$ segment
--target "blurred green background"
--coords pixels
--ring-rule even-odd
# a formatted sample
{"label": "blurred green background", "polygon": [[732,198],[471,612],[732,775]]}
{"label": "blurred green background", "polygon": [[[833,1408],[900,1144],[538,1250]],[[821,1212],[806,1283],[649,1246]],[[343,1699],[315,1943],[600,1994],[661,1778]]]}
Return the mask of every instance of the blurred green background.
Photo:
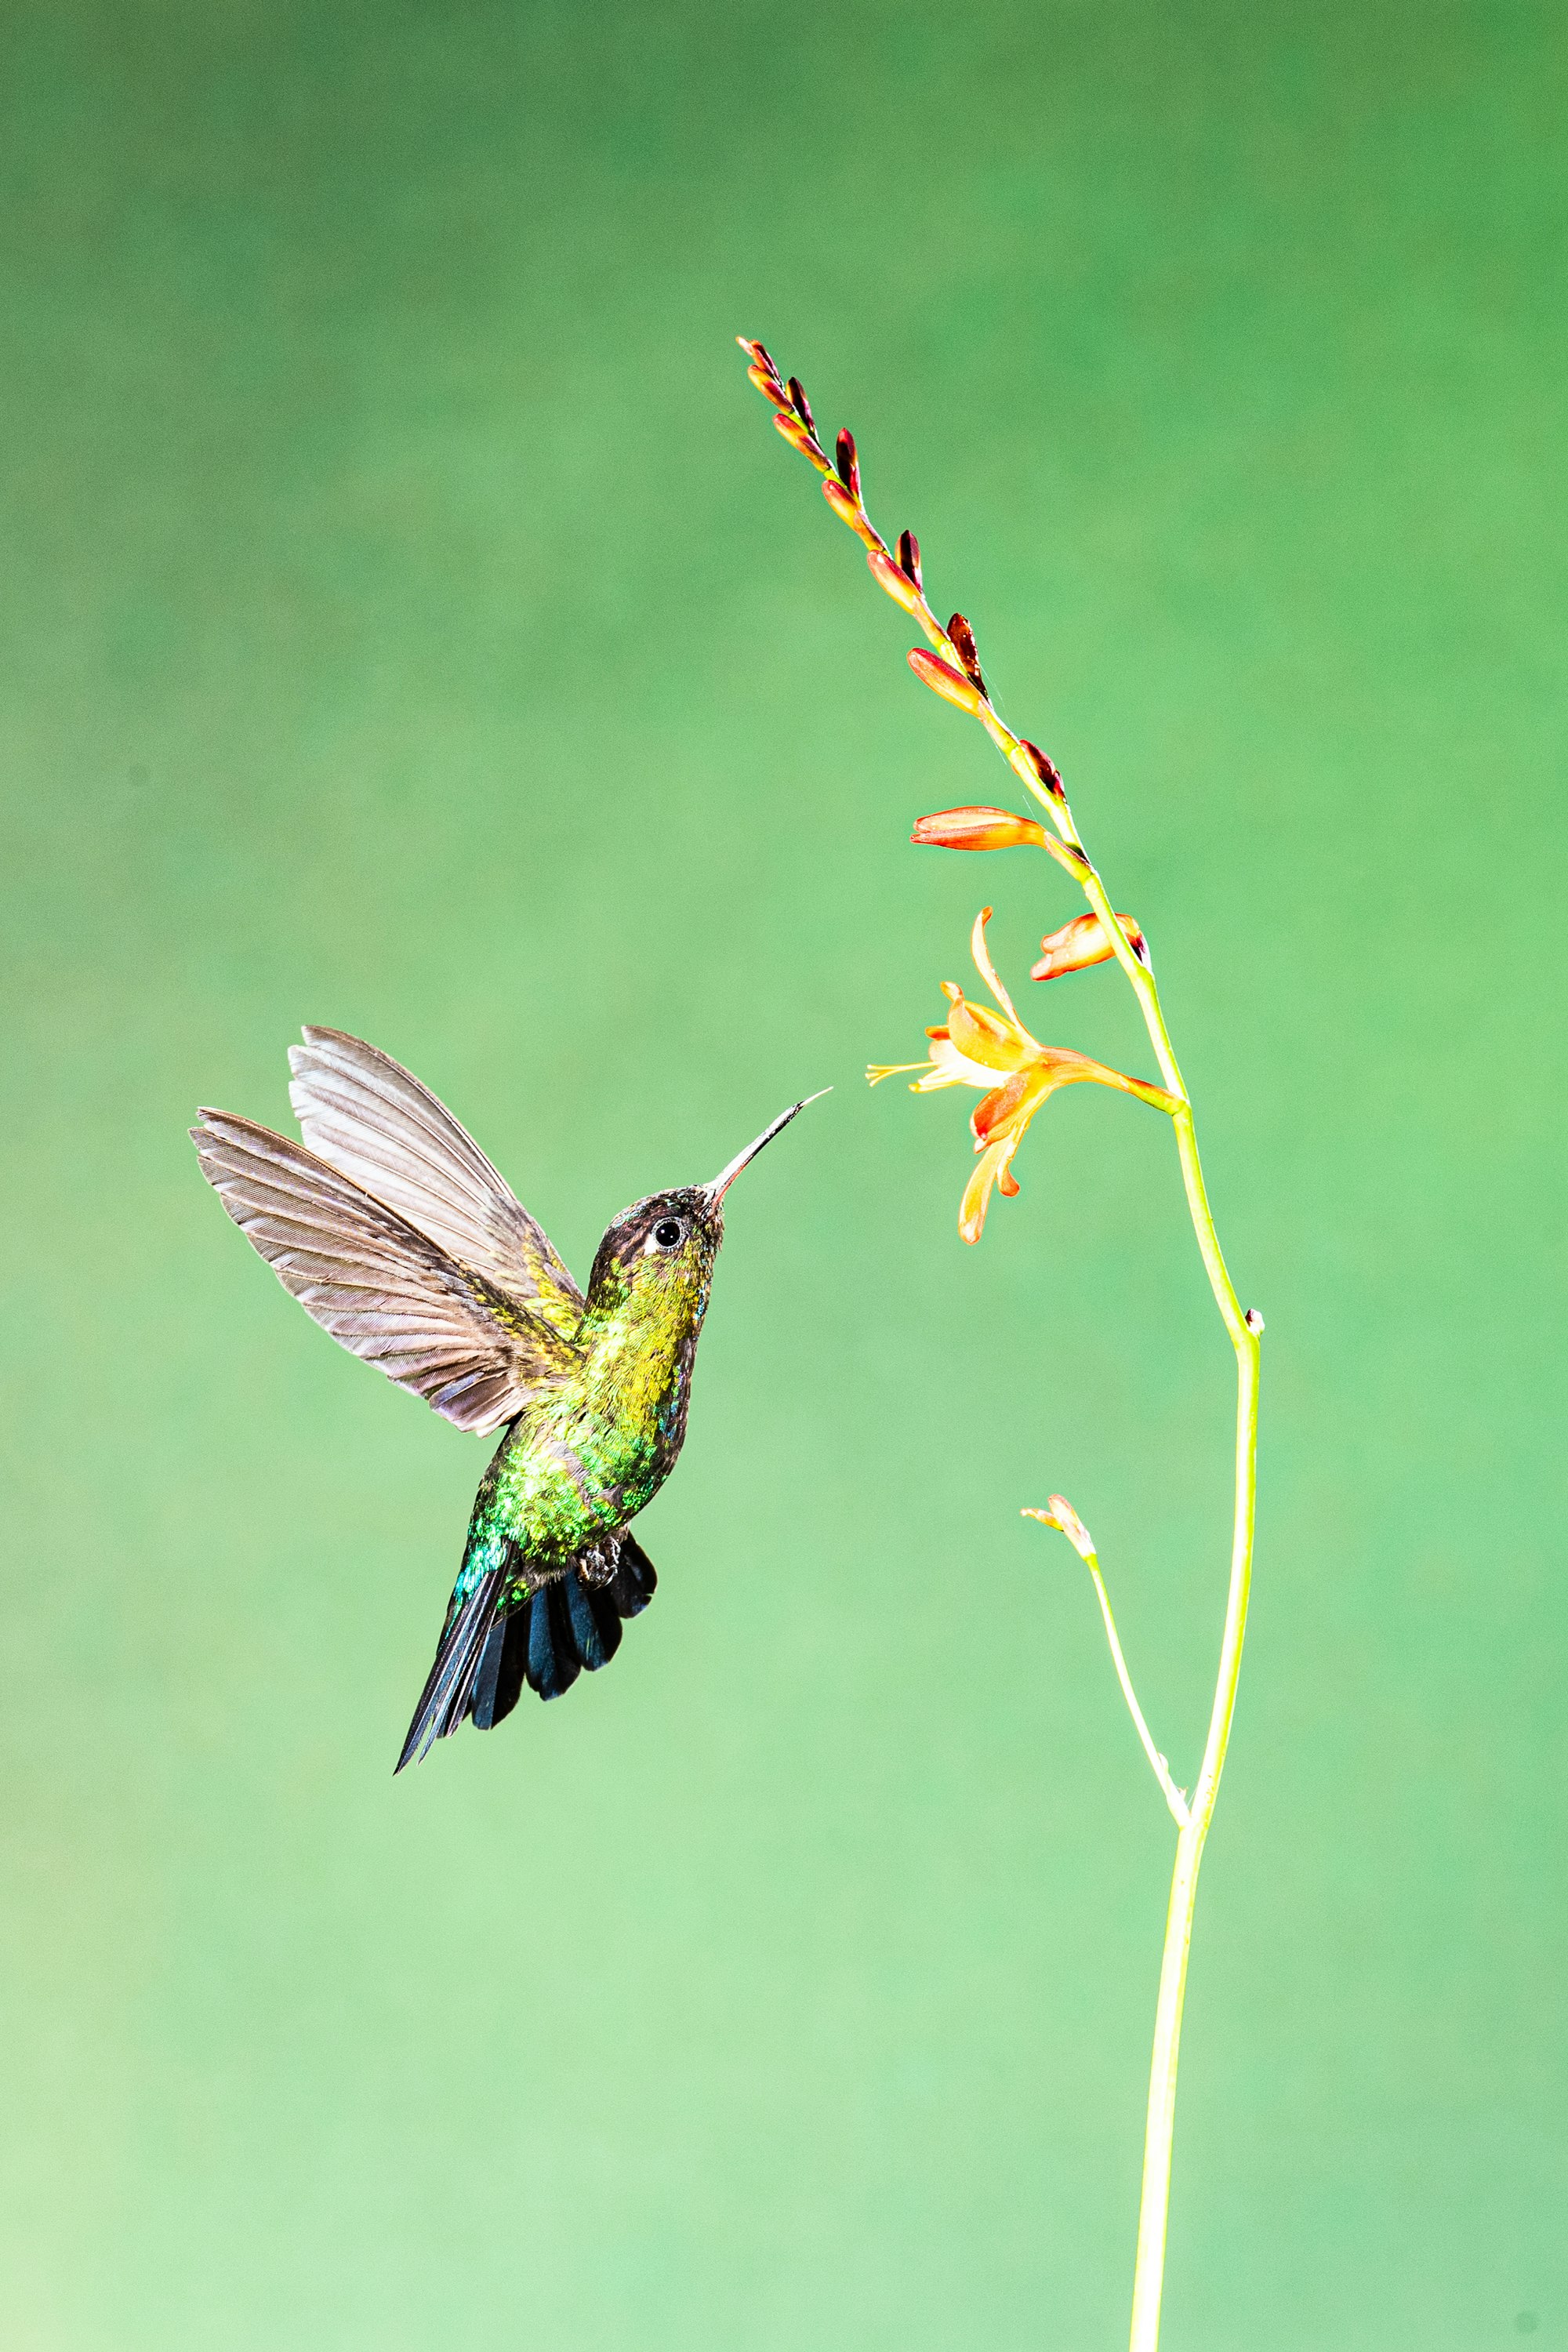
{"label": "blurred green background", "polygon": [[[1260,1568],[1231,1773],[1211,1847],[1194,1955],[1169,2284],[1171,2352],[1566,2343],[1562,1122],[1568,25],[1550,5],[864,5],[852,9],[17,1],[0,35],[5,1029],[5,1793],[0,1801],[0,2336],[19,2352],[1115,2346],[1124,2321],[1170,1831],[1111,1683],[1091,1593],[1060,1539],[1019,1520],[1061,1486],[1095,1528],[1162,1740],[1190,1776],[1222,1602],[1230,1360],[1184,1222],[1168,1133],[1126,1101],[1080,1089],[1051,1106],[1022,1152],[1023,1194],[963,1250],[966,1098],[867,1094],[866,1061],[918,1053],[984,898],[1016,986],[1036,941],[1079,902],[1023,856],[981,862],[905,847],[908,820],[954,801],[1012,796],[979,731],[921,693],[902,660],[910,634],[779,441],[730,338],[759,333],[859,436],[873,509],[973,619],[1004,707],[1059,760],[1116,898],[1148,927],[1242,1296],[1268,1315]],[[679,1472],[642,1530],[664,1580],[611,1673],[393,1783],[485,1454],[315,1333],[224,1221],[184,1129],[198,1101],[286,1119],[284,1050],[302,1019],[346,1026],[405,1059],[455,1107],[584,1271],[599,1230],[626,1201],[709,1173],[795,1094],[837,1088],[737,1192]],[[1043,1034],[1148,1066],[1114,974],[1034,992]]]}

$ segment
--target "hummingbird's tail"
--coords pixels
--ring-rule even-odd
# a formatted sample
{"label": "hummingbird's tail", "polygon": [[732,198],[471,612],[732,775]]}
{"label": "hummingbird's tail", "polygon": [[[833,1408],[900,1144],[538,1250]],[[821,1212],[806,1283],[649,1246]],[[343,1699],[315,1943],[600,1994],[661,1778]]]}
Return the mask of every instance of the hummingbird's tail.
{"label": "hummingbird's tail", "polygon": [[515,1707],[525,1682],[544,1700],[563,1695],[584,1670],[595,1671],[612,1659],[620,1643],[623,1621],[642,1612],[657,1589],[656,1572],[636,1538],[622,1532],[615,1571],[607,1582],[590,1583],[575,1563],[503,1611],[500,1607],[509,1570],[489,1570],[465,1598],[455,1592],[437,1652],[395,1770],[421,1759],[436,1738],[451,1735],[470,1714],[478,1729],[490,1729]]}

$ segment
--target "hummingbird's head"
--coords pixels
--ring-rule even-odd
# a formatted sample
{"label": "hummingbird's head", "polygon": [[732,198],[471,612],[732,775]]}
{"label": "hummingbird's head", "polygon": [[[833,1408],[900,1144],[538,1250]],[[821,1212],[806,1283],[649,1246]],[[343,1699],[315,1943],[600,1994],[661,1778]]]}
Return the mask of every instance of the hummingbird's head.
{"label": "hummingbird's head", "polygon": [[589,1284],[587,1309],[589,1317],[616,1312],[634,1301],[637,1310],[697,1327],[705,1312],[713,1264],[723,1236],[723,1201],[732,1182],[757,1153],[806,1106],[801,1101],[782,1114],[709,1184],[679,1188],[649,1196],[622,1212],[606,1229],[596,1255]]}

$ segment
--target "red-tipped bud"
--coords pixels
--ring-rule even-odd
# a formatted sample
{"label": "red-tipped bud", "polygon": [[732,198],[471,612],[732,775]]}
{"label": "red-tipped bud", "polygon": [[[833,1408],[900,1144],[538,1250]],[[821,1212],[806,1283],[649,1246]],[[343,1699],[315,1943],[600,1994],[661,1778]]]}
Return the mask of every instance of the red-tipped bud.
{"label": "red-tipped bud", "polygon": [[[1079,917],[1042,940],[1043,956],[1031,969],[1030,978],[1042,982],[1110,960],[1114,950],[1109,935],[1098,913],[1091,912]],[[1131,918],[1120,914],[1116,919],[1139,961],[1147,961],[1142,935]]]}
{"label": "red-tipped bud", "polygon": [[796,414],[806,429],[815,438],[815,422],[812,411],[804,388],[798,378],[792,376],[788,381],[787,388],[790,400]]}
{"label": "red-tipped bud", "polygon": [[1039,748],[1026,739],[1021,739],[1015,754],[1011,755],[1011,762],[1024,778],[1054,800],[1065,802],[1066,794],[1062,778],[1054,764]]}
{"label": "red-tipped bud", "polygon": [[1046,846],[1045,828],[1037,822],[999,807],[966,806],[921,817],[916,821],[910,840],[916,845],[963,850],[989,850],[1018,845]]}
{"label": "red-tipped bud", "polygon": [[912,670],[933,690],[956,706],[973,715],[979,715],[984,696],[972,681],[937,656],[920,647],[910,651],[908,659]]}
{"label": "red-tipped bud", "polygon": [[902,570],[918,589],[921,586],[921,577],[919,543],[914,534],[907,530],[900,531],[898,546],[898,560]]}
{"label": "red-tipped bud", "polygon": [[962,614],[953,614],[948,623],[948,634],[965,673],[984,695],[985,688],[972,626]]}
{"label": "red-tipped bud", "polygon": [[912,616],[918,616],[921,608],[921,599],[919,589],[904,572],[879,549],[872,549],[868,553],[868,564],[879,584]]}
{"label": "red-tipped bud", "polygon": [[837,439],[837,466],[840,481],[858,503],[861,497],[860,479],[856,446],[852,434],[846,428],[839,431]]}
{"label": "red-tipped bud", "polygon": [[779,380],[759,365],[754,364],[747,369],[747,375],[757,390],[777,408],[786,404],[787,396]]}

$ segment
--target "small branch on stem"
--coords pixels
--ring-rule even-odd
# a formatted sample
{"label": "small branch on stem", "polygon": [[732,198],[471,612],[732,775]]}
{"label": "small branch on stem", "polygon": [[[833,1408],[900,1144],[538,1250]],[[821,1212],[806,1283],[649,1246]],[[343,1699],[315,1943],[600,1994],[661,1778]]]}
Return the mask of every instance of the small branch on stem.
{"label": "small branch on stem", "polygon": [[1184,1791],[1178,1789],[1169,1770],[1167,1759],[1155,1745],[1131,1681],[1097,1553],[1085,1528],[1064,1497],[1053,1496],[1048,1509],[1026,1508],[1021,1515],[1064,1532],[1088,1567],[1094,1584],[1117,1676],[1144,1752],[1179,1830],[1186,1830],[1192,1821]]}

